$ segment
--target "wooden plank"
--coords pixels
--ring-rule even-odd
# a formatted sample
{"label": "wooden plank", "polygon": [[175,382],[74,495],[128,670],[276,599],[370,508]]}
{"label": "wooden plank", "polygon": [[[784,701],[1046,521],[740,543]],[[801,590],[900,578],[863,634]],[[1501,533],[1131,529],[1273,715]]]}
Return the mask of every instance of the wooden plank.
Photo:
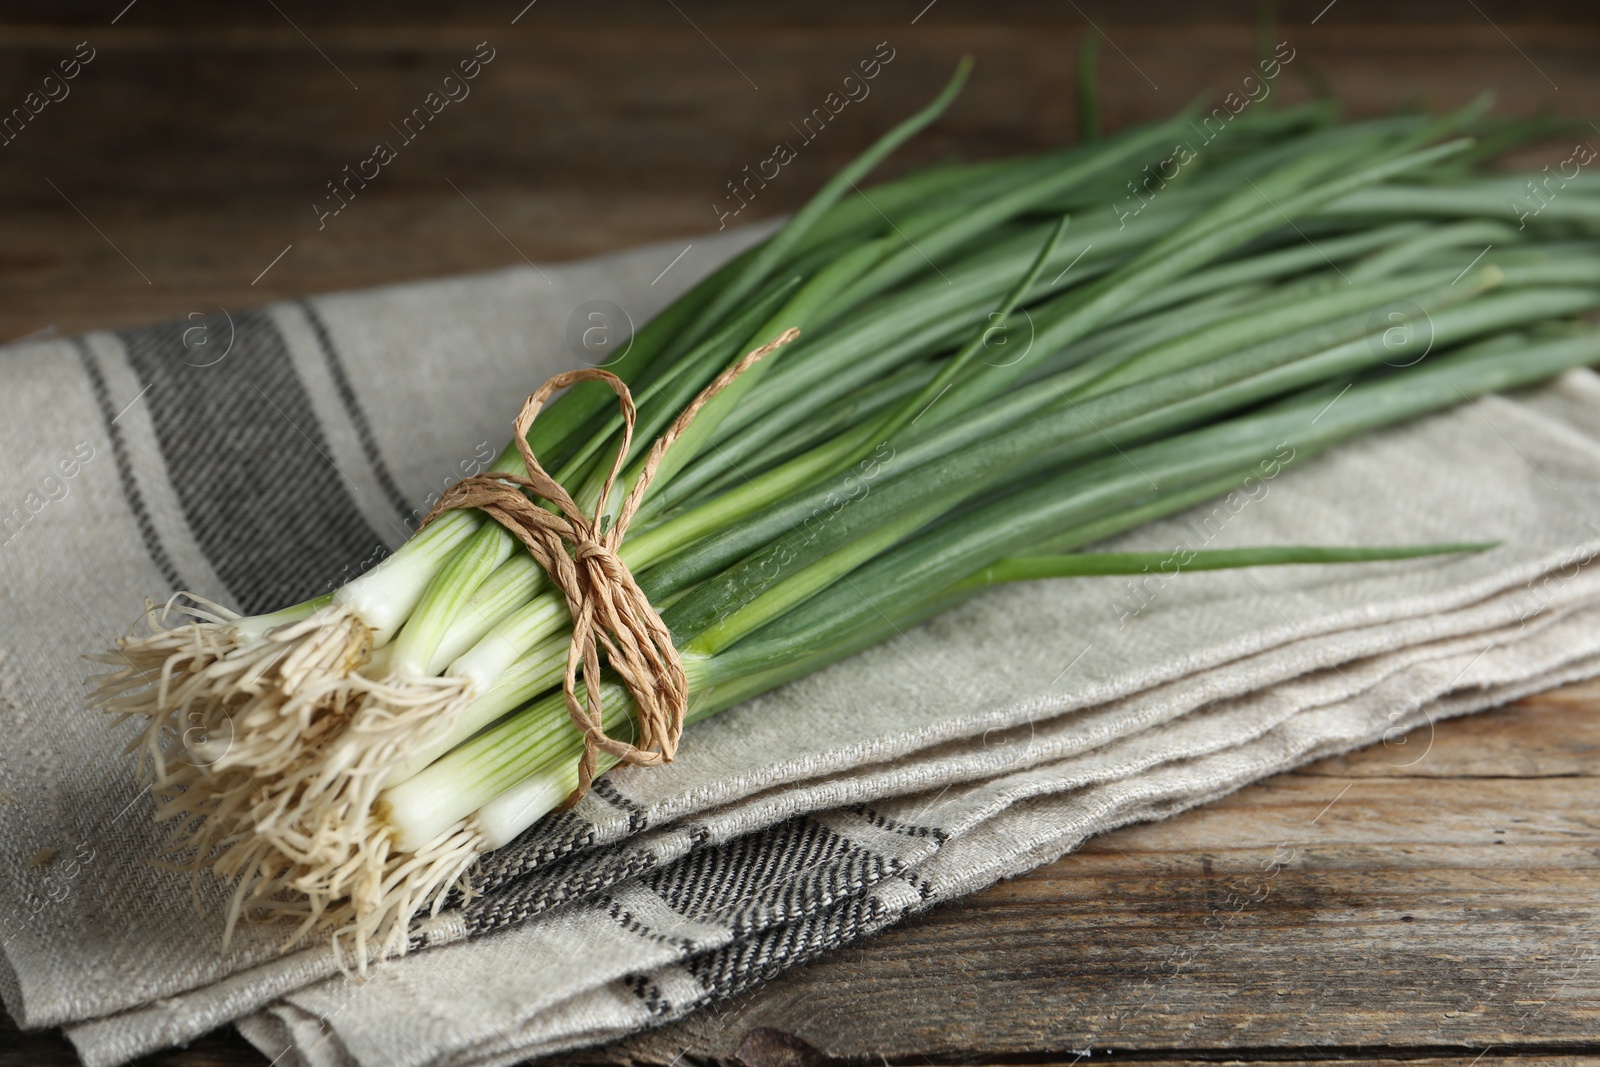
{"label": "wooden plank", "polygon": [[[229,1030],[201,1038],[186,1048],[171,1050],[136,1061],[136,1067],[265,1067],[270,1062],[234,1032]],[[57,1031],[21,1033],[9,1017],[0,1011],[0,1067],[77,1067],[81,1062],[71,1044]]]}
{"label": "wooden plank", "polygon": [[[49,107],[0,153],[7,240],[0,254],[0,341],[52,327],[66,333],[245,307],[310,293],[581,255],[714,229],[726,185],[811,111],[849,68],[886,39],[897,52],[867,97],[808,144],[740,219],[788,211],[879,131],[926,100],[969,50],[981,64],[963,100],[889,170],[957,154],[987,156],[1055,145],[1075,134],[1071,62],[1085,24],[1057,9],[1011,5],[997,24],[951,3],[916,23],[882,5],[878,22],[811,16],[787,26],[714,8],[705,21],[728,62],[685,20],[596,26],[537,7],[514,28],[486,5],[443,27],[397,21],[380,28],[337,19],[316,35],[326,60],[264,7],[263,24],[242,29],[211,14],[187,23],[144,4],[116,26],[17,25],[0,42],[0,100],[18,100],[87,34],[98,51],[65,101]],[[1278,87],[1283,100],[1306,95],[1298,74],[1321,72],[1359,113],[1383,110],[1404,99],[1457,104],[1493,87],[1508,108],[1528,112],[1546,102],[1579,115],[1600,107],[1600,27],[1553,23],[1568,7],[1512,7],[1515,46],[1484,18],[1396,28],[1354,24],[1392,6],[1341,0],[1338,17],[1284,28],[1299,52]],[[1181,33],[1090,4],[1118,46],[1102,62],[1107,123],[1113,127],[1168,111],[1205,91],[1226,91],[1252,67],[1251,4],[1222,5],[1223,22],[1186,24]],[[497,56],[473,84],[472,95],[447,111],[321,231],[312,204],[345,167],[362,159],[477,41],[492,39]]]}

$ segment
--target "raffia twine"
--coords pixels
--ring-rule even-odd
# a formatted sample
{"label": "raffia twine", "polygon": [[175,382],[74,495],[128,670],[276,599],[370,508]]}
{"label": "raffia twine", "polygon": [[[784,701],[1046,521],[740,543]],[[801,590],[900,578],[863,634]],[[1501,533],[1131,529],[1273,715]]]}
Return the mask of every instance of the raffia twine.
{"label": "raffia twine", "polygon": [[[637,413],[631,393],[624,381],[604,369],[586,368],[555,375],[528,397],[514,423],[514,437],[528,474],[486,472],[462,479],[445,492],[423,521],[423,527],[449,509],[478,508],[518,538],[564,595],[572,620],[572,634],[563,681],[565,701],[572,723],[585,738],[577,788],[567,801],[568,807],[586,794],[598,770],[599,753],[604,752],[626,764],[652,766],[671,761],[676,753],[688,704],[688,680],[668,629],[617,552],[668,448],[689,426],[707,403],[762,358],[800,335],[792,327],[772,341],[752,351],[723,372],[698,395],[655,442],[613,523],[604,524],[605,508],[629,455]],[[538,462],[526,440],[529,428],[552,394],[583,381],[600,381],[618,395],[624,423],[620,445],[592,515],[585,515],[570,494]],[[637,744],[609,736],[604,729],[600,682],[600,650],[636,703]],[[581,702],[576,689],[581,674],[586,697]],[[556,512],[542,506],[528,494],[554,504]]]}

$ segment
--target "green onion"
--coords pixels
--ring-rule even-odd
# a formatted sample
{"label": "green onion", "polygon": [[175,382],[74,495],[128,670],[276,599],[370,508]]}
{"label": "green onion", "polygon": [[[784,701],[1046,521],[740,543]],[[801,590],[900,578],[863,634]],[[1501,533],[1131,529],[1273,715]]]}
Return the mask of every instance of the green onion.
{"label": "green onion", "polygon": [[[732,362],[794,326],[802,338],[748,371],[706,405],[662,460],[618,553],[669,628],[689,682],[691,721],[842,658],[999,583],[1266,565],[1353,565],[1489,549],[1485,543],[1372,546],[1274,546],[1174,554],[1081,552],[1086,545],[1195,505],[1366,432],[1600,361],[1599,197],[1581,182],[1521,227],[1505,203],[1521,181],[1480,170],[1488,155],[1459,133],[1485,127],[1505,146],[1547,127],[1485,121],[1480,103],[1438,120],[1416,115],[1338,124],[1328,103],[1245,114],[1132,216],[1116,210],[1130,183],[1185,135],[1187,115],[1101,137],[1093,84],[1094,37],[1085,42],[1080,145],[1028,158],[938,167],[862,190],[870,170],[944,111],[965,81],[967,63],[935,101],[882,137],[769,238],[708,276],[643,328],[613,370],[632,389],[639,416],[612,499],[598,499],[625,430],[611,393],[589,382],[567,391],[533,422],[527,442],[585,509],[616,510],[643,472],[648,445]],[[569,797],[584,748],[562,688],[573,624],[564,597],[512,535],[474,510],[444,513],[381,565],[328,596],[250,619],[183,603],[151,612],[146,631],[123,640],[94,702],[147,724],[137,749],[178,850],[236,884],[232,913],[350,932],[358,950],[403,951],[409,918],[443,905],[484,851],[503,845]],[[610,676],[598,683],[608,734],[625,739],[637,732],[630,692]],[[1424,335],[1396,349],[1389,328],[1401,307]],[[226,752],[189,751],[184,737],[228,733]],[[492,470],[522,475],[520,452],[508,445]]]}

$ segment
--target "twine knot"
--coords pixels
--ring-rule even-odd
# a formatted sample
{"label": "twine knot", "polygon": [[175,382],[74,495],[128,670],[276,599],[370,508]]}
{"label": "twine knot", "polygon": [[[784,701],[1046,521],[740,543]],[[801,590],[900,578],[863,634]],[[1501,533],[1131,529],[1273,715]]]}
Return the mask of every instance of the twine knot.
{"label": "twine knot", "polygon": [[[688,705],[688,680],[668,629],[617,552],[670,444],[688,428],[705,404],[766,355],[798,337],[798,330],[792,328],[749,353],[707,385],[653,444],[613,523],[605,524],[605,509],[629,456],[637,414],[631,392],[622,380],[604,369],[586,368],[555,375],[528,397],[514,423],[514,437],[527,475],[492,470],[465,478],[448,488],[424,519],[423,527],[445,511],[469,507],[481,510],[517,537],[564,595],[572,621],[572,634],[562,686],[571,722],[585,738],[577,788],[567,802],[569,806],[586,794],[597,772],[601,751],[626,764],[649,766],[671,761],[676,752]],[[526,440],[530,426],[552,394],[582,381],[601,381],[617,394],[623,418],[621,442],[592,515],[585,515],[570,494],[539,464]],[[600,685],[600,651],[636,702],[636,743],[630,743],[605,733]],[[554,504],[555,512],[535,502],[530,495]],[[577,691],[580,674],[584,684],[584,700]]]}

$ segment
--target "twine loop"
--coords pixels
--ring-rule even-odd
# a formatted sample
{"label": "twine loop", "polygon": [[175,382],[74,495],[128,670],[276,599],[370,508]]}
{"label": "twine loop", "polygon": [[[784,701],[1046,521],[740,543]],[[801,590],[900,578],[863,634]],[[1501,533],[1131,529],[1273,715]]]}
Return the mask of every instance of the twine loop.
{"label": "twine loop", "polygon": [[[448,510],[476,507],[517,537],[564,595],[572,620],[572,634],[562,686],[570,719],[585,739],[578,784],[567,805],[585,795],[598,771],[599,753],[606,753],[627,764],[651,767],[674,759],[687,710],[688,682],[670,632],[617,552],[670,444],[688,428],[705,404],[766,355],[797,338],[798,330],[791,328],[726,369],[698,395],[654,443],[612,524],[605,524],[606,507],[629,455],[638,414],[629,388],[618,376],[597,367],[556,374],[528,397],[514,423],[514,437],[527,474],[491,471],[464,478],[445,491],[423,521],[423,527]],[[559,391],[584,380],[603,382],[617,394],[623,418],[621,441],[592,516],[584,514],[570,494],[539,463],[527,442],[527,432],[549,398]],[[600,683],[600,651],[636,702],[636,744],[608,735],[604,727]],[[581,674],[586,698],[580,701],[576,689]],[[554,512],[530,498],[530,494],[555,506]]]}

